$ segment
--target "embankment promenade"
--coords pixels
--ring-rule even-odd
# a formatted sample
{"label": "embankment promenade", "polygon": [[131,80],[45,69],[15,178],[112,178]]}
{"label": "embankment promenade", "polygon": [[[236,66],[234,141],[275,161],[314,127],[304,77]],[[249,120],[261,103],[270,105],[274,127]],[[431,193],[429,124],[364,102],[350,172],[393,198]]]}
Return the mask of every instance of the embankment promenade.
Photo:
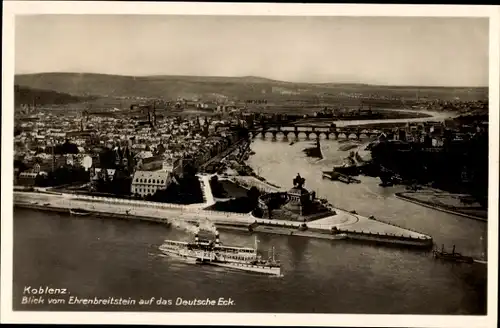
{"label": "embankment promenade", "polygon": [[[386,244],[427,248],[432,247],[432,237],[407,229],[338,209],[331,216],[317,220],[308,222],[305,231],[302,222],[281,220],[273,220],[257,218],[250,214],[213,211],[204,209],[214,200],[208,182],[208,177],[200,177],[203,185],[205,202],[201,204],[184,205],[159,203],[135,200],[78,195],[65,193],[31,192],[14,192],[14,207],[69,213],[70,209],[81,209],[90,212],[93,217],[139,220],[171,224],[182,228],[182,223],[194,223],[208,219],[221,229],[230,229],[277,234],[281,234],[328,239],[348,239],[381,244]],[[263,182],[257,179],[249,179],[255,184]]]}

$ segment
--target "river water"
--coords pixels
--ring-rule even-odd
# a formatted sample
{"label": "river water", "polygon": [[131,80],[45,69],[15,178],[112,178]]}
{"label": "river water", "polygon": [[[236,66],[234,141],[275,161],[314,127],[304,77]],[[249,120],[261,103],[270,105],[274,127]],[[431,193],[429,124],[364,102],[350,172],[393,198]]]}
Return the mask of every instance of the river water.
{"label": "river water", "polygon": [[[458,116],[457,112],[452,112],[442,111],[438,112],[434,111],[427,111],[421,111],[421,112],[432,116],[430,117],[401,118],[388,119],[362,120],[342,120],[332,121],[337,127],[358,126],[363,125],[383,123],[403,123],[414,122],[412,123],[432,121],[437,122],[443,122],[444,120]],[[397,111],[401,112],[414,113],[416,110],[406,109],[383,109],[389,111]]]}
{"label": "river water", "polygon": [[[46,310],[199,311],[355,313],[442,314],[484,314],[486,310],[486,265],[458,265],[435,261],[429,253],[395,248],[377,247],[341,241],[328,241],[277,235],[259,235],[259,248],[265,251],[274,246],[283,266],[284,277],[274,278],[213,268],[203,268],[186,264],[161,255],[158,249],[164,239],[190,239],[189,233],[154,224],[104,219],[86,218],[76,219],[64,214],[46,213],[17,209],[14,214],[14,309]],[[288,142],[255,139],[251,148],[257,153],[248,160],[252,166],[270,181],[285,186],[291,186],[293,177],[300,172],[306,179],[306,186],[341,208],[355,209],[361,214],[374,215],[382,219],[432,235],[438,244],[455,245],[462,253],[479,257],[484,250],[480,238],[486,234],[486,224],[421,207],[398,199],[393,196],[397,188],[380,188],[376,179],[362,178],[362,184],[346,185],[321,179],[320,169],[328,168],[346,153],[338,151],[337,141],[322,141],[326,159],[319,161],[305,157],[302,150],[309,142],[303,141],[290,146]],[[135,299],[139,302],[140,298],[173,299],[233,298],[235,305],[228,307],[188,307],[154,305],[150,306],[131,306],[21,305],[24,286],[48,286],[66,288],[75,296],[87,298],[98,297],[119,297]],[[253,246],[254,237],[247,232],[221,232],[223,242]]]}
{"label": "river water", "polygon": [[[15,310],[183,311],[192,312],[364,313],[371,314],[486,314],[486,264],[463,265],[444,263],[433,259],[430,253],[405,249],[373,246],[343,241],[328,241],[289,236],[259,234],[259,248],[264,252],[274,246],[283,268],[284,277],[268,277],[216,268],[189,265],[162,255],[158,249],[164,239],[188,239],[192,237],[186,232],[155,224],[96,218],[73,218],[68,215],[16,209],[14,216],[14,257],[13,302]],[[325,139],[322,147],[325,159],[319,161],[306,157],[302,150],[310,145],[311,141],[300,141],[291,146],[288,141],[272,141],[258,138],[251,145],[255,153],[248,162],[258,172],[270,181],[283,186],[290,186],[297,172],[306,178],[306,187],[341,208],[352,209],[363,215],[373,215],[387,221],[431,235],[437,244],[454,245],[463,254],[482,257],[485,243],[486,223],[443,213],[400,200],[393,196],[399,187],[379,188],[377,179],[362,177],[362,184],[347,185],[322,179],[321,172],[342,159],[347,153],[338,150],[339,142]],[[23,291],[26,286],[48,286],[67,289],[71,294],[83,298],[106,297],[120,297],[136,300],[137,304],[128,306],[56,305],[21,305]],[[254,246],[254,236],[246,232],[221,231],[221,240],[227,244]],[[179,297],[185,300],[231,298],[235,303],[231,306],[174,306]],[[173,299],[174,305],[139,305],[139,300],[152,298]]]}

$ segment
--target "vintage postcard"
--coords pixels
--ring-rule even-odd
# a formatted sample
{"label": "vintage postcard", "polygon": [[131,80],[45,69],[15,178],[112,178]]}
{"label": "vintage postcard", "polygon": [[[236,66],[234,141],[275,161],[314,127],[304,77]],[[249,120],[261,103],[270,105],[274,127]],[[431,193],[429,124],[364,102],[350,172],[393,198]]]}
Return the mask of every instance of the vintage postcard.
{"label": "vintage postcard", "polygon": [[496,6],[429,6],[90,2],[12,2],[4,3],[2,71],[2,247],[1,321],[8,323],[71,323],[305,325],[340,326],[496,327],[497,309],[499,44],[499,12]]}

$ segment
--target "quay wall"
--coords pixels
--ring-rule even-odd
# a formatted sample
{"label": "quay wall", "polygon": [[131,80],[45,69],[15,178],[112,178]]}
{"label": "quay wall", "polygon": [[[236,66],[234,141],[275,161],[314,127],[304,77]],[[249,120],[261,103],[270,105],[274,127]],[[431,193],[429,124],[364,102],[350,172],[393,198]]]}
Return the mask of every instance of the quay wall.
{"label": "quay wall", "polygon": [[347,235],[347,239],[353,240],[364,241],[387,244],[388,243],[404,245],[411,246],[415,246],[427,248],[432,248],[433,244],[432,238],[419,237],[411,237],[403,235],[404,234],[399,235],[395,234],[363,232],[353,230],[343,229],[339,229],[339,233],[344,233]]}
{"label": "quay wall", "polygon": [[[161,218],[153,217],[142,216],[132,215],[126,215],[117,213],[107,212],[95,212],[89,211],[98,218],[110,218],[127,220],[144,221],[152,222],[153,223],[164,224],[168,223],[168,220],[162,220]],[[14,207],[23,208],[44,211],[52,212],[69,214],[69,209],[60,207],[46,206],[38,205],[23,203],[17,203]],[[80,217],[85,217],[84,215]]]}
{"label": "quay wall", "polygon": [[[46,209],[59,207],[67,211],[71,208],[82,208],[90,212],[97,213],[122,213],[124,216],[128,206],[132,208],[134,212],[144,213],[148,210],[152,216],[158,217],[162,214],[179,214],[197,220],[203,218],[208,218],[215,222],[242,222],[246,224],[253,221],[250,216],[245,214],[232,212],[224,212],[200,209],[200,205],[204,206],[204,204],[194,204],[188,205],[165,203],[160,203],[147,201],[80,195],[65,194],[57,195],[41,193],[36,193],[14,192],[14,205],[21,207],[26,207],[26,205],[36,205],[28,201],[35,201],[42,202],[46,201],[37,198],[38,194],[51,198],[49,204],[39,209]],[[104,210],[92,208],[88,206],[94,203],[111,205]],[[50,203],[55,202],[65,200],[74,203],[70,205],[60,206]],[[128,215],[133,216],[138,214]]]}
{"label": "quay wall", "polygon": [[[421,241],[425,242],[432,241],[432,238],[423,236],[419,237],[402,234],[381,233],[343,228],[337,228],[337,233],[347,234],[350,238],[354,239],[358,239],[362,236],[367,236],[370,238],[386,239],[403,241],[407,240],[410,241]],[[329,230],[307,227],[309,228],[305,231],[308,231],[320,233],[333,233]]]}
{"label": "quay wall", "polygon": [[[195,223],[201,219],[208,218],[219,228],[261,232],[274,234],[291,235],[328,239],[338,239],[329,228],[309,228],[304,231],[298,230],[302,223],[289,221],[285,222],[255,218],[248,214],[213,211],[190,207],[190,205],[168,204],[122,199],[117,199],[104,197],[63,195],[64,196],[44,194],[49,197],[60,201],[65,199],[76,200],[74,207],[84,209],[99,217],[139,220],[161,223],[172,223],[178,220]],[[338,233],[346,233],[348,239],[406,246],[415,246],[426,247],[432,244],[432,238],[419,238],[379,233],[372,233],[368,231],[359,231],[344,228],[338,229]],[[72,206],[57,204],[42,205],[33,203],[33,198],[30,204],[30,195],[40,202],[36,197],[36,193],[15,192],[14,206],[39,210],[67,213]],[[90,208],[91,204],[96,202],[110,205],[100,209]],[[125,207],[119,205],[134,205],[134,214],[127,214]]]}
{"label": "quay wall", "polygon": [[354,234],[348,233],[347,239],[350,240],[368,243],[388,245],[392,245],[396,246],[397,245],[409,247],[416,247],[424,249],[432,249],[433,245],[432,239],[425,239],[417,240],[419,239],[414,240],[410,239],[400,239],[396,237],[391,238],[389,237],[379,236],[365,233],[361,234]]}
{"label": "quay wall", "polygon": [[125,199],[102,197],[97,196],[77,195],[72,195],[71,198],[77,200],[81,200],[93,202],[102,202],[116,204],[147,206],[158,208],[179,209],[184,209],[188,210],[190,208],[189,205],[178,204],[168,203],[161,203],[148,201],[136,200]]}

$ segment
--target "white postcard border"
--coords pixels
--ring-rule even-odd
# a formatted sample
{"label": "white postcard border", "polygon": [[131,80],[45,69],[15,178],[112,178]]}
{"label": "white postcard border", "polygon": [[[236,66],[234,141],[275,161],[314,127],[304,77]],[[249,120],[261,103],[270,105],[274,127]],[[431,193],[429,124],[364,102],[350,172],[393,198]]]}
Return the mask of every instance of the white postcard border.
{"label": "white postcard border", "polygon": [[[181,3],[93,2],[51,2],[13,1],[3,3],[2,99],[2,178],[1,263],[1,323],[91,323],[136,324],[235,325],[250,325],[371,326],[438,327],[485,327],[496,326],[497,315],[498,253],[498,158],[499,78],[499,6],[393,5],[307,5],[303,4]],[[373,315],[319,314],[190,313],[101,312],[40,312],[12,311],[13,209],[12,202],[13,142],[13,109],[14,51],[14,16],[21,14],[128,14],[213,15],[337,16],[476,17],[490,17],[489,105],[495,110],[490,110],[489,197],[488,230],[488,295],[487,316]]]}

